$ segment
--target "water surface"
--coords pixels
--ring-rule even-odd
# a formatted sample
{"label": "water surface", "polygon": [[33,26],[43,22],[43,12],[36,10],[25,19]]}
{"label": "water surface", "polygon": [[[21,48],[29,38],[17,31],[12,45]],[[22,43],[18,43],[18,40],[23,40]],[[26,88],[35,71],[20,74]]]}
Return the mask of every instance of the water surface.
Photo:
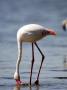
{"label": "water surface", "polygon": [[[67,1],[61,0],[32,0],[34,1],[28,0],[19,0],[21,1],[15,0],[1,0],[0,3],[0,90],[45,90],[66,90],[67,88],[67,51],[67,32],[63,32],[61,25],[61,23],[66,17],[67,19]],[[40,86],[32,85],[32,87],[26,86],[17,87],[13,78],[13,75],[15,71],[15,66],[17,59],[17,51],[16,34],[18,29],[25,24],[29,24],[30,23],[35,23],[43,25],[46,27],[48,27],[52,28],[57,32],[57,36],[56,37],[50,36],[46,38],[45,38],[38,42],[39,47],[40,47],[44,54],[46,58],[45,58],[40,76]],[[31,60],[32,60],[31,53],[31,44],[27,43],[23,43],[23,52],[22,59],[20,67],[20,71],[21,79],[22,80],[25,82],[29,83],[30,72]],[[35,82],[37,75],[39,67],[41,61],[41,57],[38,51],[35,46],[35,62],[33,71],[32,84]]]}

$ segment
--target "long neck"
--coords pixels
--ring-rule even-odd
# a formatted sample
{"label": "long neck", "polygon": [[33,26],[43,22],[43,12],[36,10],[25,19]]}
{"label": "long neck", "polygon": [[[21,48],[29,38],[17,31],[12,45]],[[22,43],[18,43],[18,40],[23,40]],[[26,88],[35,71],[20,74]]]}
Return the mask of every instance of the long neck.
{"label": "long neck", "polygon": [[19,67],[22,55],[22,43],[18,42],[18,57],[16,65],[16,71],[19,75]]}

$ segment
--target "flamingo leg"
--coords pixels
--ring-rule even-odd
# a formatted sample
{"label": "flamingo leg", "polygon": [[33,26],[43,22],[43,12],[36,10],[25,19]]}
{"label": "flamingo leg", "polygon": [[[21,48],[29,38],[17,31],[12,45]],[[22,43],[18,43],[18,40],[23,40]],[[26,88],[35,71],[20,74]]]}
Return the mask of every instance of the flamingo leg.
{"label": "flamingo leg", "polygon": [[42,56],[42,59],[41,64],[39,70],[37,77],[37,81],[36,79],[35,83],[37,86],[39,83],[39,77],[42,66],[43,62],[45,57],[40,49],[37,44],[36,42],[35,45],[39,51]]}
{"label": "flamingo leg", "polygon": [[31,85],[32,73],[34,62],[34,47],[32,42],[32,57],[31,68],[30,80],[30,85]]}

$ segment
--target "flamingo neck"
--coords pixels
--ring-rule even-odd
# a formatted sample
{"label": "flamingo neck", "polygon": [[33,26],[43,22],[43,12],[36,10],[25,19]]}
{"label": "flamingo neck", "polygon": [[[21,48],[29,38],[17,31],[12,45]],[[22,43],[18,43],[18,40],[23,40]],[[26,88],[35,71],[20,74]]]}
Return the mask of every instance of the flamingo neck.
{"label": "flamingo neck", "polygon": [[19,67],[22,55],[22,43],[18,43],[18,56],[16,66],[16,71],[19,75]]}

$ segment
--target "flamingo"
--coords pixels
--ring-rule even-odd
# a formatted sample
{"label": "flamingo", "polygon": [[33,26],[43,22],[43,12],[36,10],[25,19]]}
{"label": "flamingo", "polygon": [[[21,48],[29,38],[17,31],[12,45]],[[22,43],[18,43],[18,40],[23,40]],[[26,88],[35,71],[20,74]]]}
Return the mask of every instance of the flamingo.
{"label": "flamingo", "polygon": [[67,28],[67,20],[64,20],[62,23],[62,27],[65,32]]}
{"label": "flamingo", "polygon": [[36,24],[29,24],[27,25],[26,25],[20,28],[17,33],[17,37],[18,51],[18,57],[16,65],[16,70],[14,74],[14,79],[16,80],[16,84],[21,85],[23,83],[20,79],[19,66],[21,61],[22,53],[22,44],[23,42],[27,42],[31,43],[32,47],[32,58],[31,67],[30,80],[30,84],[31,86],[32,73],[34,62],[34,45],[35,45],[42,56],[42,60],[41,63],[37,77],[36,82],[35,80],[35,84],[39,84],[39,77],[43,62],[45,57],[41,50],[40,49],[36,42],[44,37],[48,35],[56,35],[56,32],[51,29],[46,28],[43,26]]}

